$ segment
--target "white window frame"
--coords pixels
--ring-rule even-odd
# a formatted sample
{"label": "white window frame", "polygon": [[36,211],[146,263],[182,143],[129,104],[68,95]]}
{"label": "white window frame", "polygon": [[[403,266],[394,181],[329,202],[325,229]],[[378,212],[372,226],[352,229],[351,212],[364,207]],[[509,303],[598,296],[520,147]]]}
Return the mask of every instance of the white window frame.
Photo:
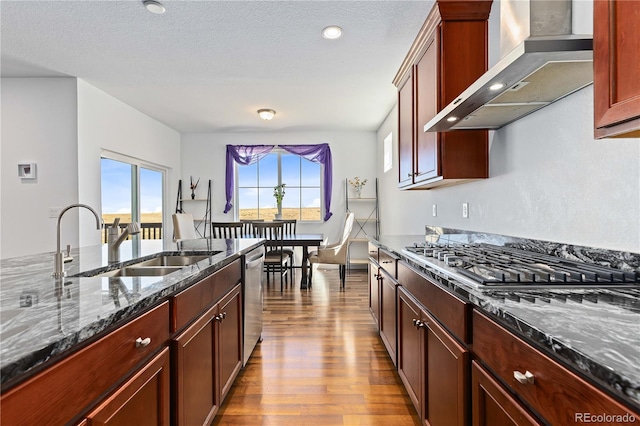
{"label": "white window frame", "polygon": [[[133,221],[140,222],[140,204],[139,200],[140,196],[140,167],[162,173],[162,235],[166,235],[168,213],[166,208],[167,204],[168,191],[167,182],[169,171],[168,167],[116,152],[105,150],[101,150],[100,157],[124,163],[135,166],[135,177],[132,181],[132,189],[136,189],[132,193],[132,198],[131,202],[132,208],[131,216]],[[101,196],[103,189],[101,184]],[[101,204],[101,213],[103,211]]]}
{"label": "white window frame", "polygon": [[[239,167],[243,166],[235,162],[234,163],[234,198],[235,202],[232,203],[234,207],[234,221],[240,221],[239,214],[240,210],[239,205]],[[319,173],[320,185],[320,218],[316,220],[299,220],[298,223],[323,223],[322,217],[323,215],[325,202],[324,195],[324,165],[319,163],[320,169]],[[281,154],[286,154],[296,156],[298,156],[276,146],[269,154],[275,153],[278,154],[278,178],[277,180],[278,184],[282,184]],[[303,160],[307,160],[303,157],[299,156]],[[305,188],[302,184],[300,188]],[[257,187],[260,188],[268,188],[266,187]],[[303,173],[300,170],[300,175]],[[300,205],[299,208],[303,208]]]}

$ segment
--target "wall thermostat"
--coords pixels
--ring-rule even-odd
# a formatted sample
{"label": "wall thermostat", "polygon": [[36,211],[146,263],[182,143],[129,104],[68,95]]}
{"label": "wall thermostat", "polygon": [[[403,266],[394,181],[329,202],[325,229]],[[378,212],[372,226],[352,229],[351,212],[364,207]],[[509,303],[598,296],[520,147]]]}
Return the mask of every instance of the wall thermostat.
{"label": "wall thermostat", "polygon": [[18,176],[23,179],[34,179],[37,177],[36,170],[36,163],[27,163],[23,164],[18,164]]}

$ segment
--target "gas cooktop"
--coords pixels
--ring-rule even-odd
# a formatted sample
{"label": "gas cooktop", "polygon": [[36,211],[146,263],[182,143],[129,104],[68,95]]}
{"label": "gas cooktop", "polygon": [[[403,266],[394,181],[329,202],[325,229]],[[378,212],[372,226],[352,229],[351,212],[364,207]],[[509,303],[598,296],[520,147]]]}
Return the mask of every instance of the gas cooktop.
{"label": "gas cooktop", "polygon": [[421,243],[405,249],[406,251],[442,262],[449,270],[479,286],[495,287],[559,287],[563,288],[588,287],[598,288],[625,287],[640,287],[640,274],[634,271],[625,271],[601,265],[566,259],[524,250],[487,244],[451,244]]}

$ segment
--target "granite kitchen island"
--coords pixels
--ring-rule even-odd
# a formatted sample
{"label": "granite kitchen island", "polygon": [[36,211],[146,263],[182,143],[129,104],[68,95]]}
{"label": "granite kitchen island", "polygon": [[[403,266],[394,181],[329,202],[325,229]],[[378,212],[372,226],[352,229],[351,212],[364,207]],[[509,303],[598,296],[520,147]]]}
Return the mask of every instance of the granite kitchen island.
{"label": "granite kitchen island", "polygon": [[[200,281],[264,243],[259,239],[212,240],[202,239],[175,243],[158,240],[126,241],[121,247],[121,262],[108,266],[106,245],[85,247],[71,251],[72,262],[65,264],[67,276],[59,281],[51,277],[53,269],[53,252],[7,259],[0,261],[1,286],[0,299],[1,383],[3,391],[50,364],[133,318],[178,292]],[[185,254],[206,255],[205,259],[162,277],[123,277],[115,281],[106,277],[83,277],[83,272],[92,270],[107,271],[143,258]]]}

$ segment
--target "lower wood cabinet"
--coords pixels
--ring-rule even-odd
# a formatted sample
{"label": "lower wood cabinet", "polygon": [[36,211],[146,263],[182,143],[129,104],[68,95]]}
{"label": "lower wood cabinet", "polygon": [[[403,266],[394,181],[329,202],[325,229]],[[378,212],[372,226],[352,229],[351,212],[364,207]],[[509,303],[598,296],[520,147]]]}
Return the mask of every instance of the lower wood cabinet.
{"label": "lower wood cabinet", "polygon": [[369,272],[368,276],[369,280],[369,308],[377,328],[380,329],[379,321],[380,311],[380,281],[379,266],[373,262],[369,262]]}
{"label": "lower wood cabinet", "polygon": [[396,290],[398,283],[396,279],[383,269],[380,269],[379,275],[380,299],[380,316],[379,329],[381,338],[394,364],[397,365],[397,297]]}
{"label": "lower wood cabinet", "polygon": [[422,415],[423,411],[423,376],[425,351],[423,333],[420,329],[416,327],[416,323],[421,317],[422,311],[418,304],[406,291],[402,286],[398,290],[398,298],[397,307],[398,311],[397,328],[398,350],[397,366],[399,375],[417,411]]}
{"label": "lower wood cabinet", "polygon": [[468,425],[470,411],[469,398],[469,370],[470,352],[460,344],[402,287],[398,287],[398,368],[399,374],[418,412],[424,423],[433,426]]}
{"label": "lower wood cabinet", "polygon": [[242,333],[241,286],[237,285],[218,303],[205,312],[202,316],[175,338],[172,341],[176,390],[174,397],[174,420],[176,425],[201,425],[210,424],[220,405],[230,388],[242,365]]}
{"label": "lower wood cabinet", "polygon": [[544,419],[546,423],[555,425],[572,424],[577,422],[577,413],[593,413],[624,416],[634,415],[637,419],[640,415],[632,411],[565,367],[478,311],[473,311],[473,343],[474,355],[504,383],[507,389],[535,413],[537,417]]}
{"label": "lower wood cabinet", "polygon": [[132,425],[141,426],[168,426],[170,422],[170,376],[169,349],[165,348],[143,367],[88,415],[82,424],[89,426],[128,426]]}
{"label": "lower wood cabinet", "polygon": [[486,371],[474,360],[472,363],[472,376],[471,380],[472,394],[472,422],[473,426],[532,426],[541,424],[534,417],[527,412],[521,404],[492,377],[490,373]]}
{"label": "lower wood cabinet", "polygon": [[[169,339],[169,302],[164,302],[74,353],[64,358],[12,388],[3,392],[0,400],[2,425],[24,425],[65,424],[72,423],[82,418],[87,409],[105,397],[108,393],[117,388],[137,371],[147,365],[148,361]],[[144,339],[147,344],[139,344],[138,339]]]}

